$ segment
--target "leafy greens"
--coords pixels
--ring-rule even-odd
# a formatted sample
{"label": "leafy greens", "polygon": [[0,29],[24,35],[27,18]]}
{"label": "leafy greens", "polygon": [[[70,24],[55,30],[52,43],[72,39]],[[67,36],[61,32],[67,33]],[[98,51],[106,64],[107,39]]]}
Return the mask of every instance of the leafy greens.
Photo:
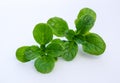
{"label": "leafy greens", "polygon": [[[83,8],[78,14],[77,19],[76,17],[75,22],[76,30],[69,29],[67,22],[63,19],[59,17],[53,17],[48,20],[47,23],[40,23],[35,26],[33,30],[33,35],[34,39],[39,45],[38,47],[37,45],[25,46],[19,47],[16,51],[16,57],[19,61],[24,63],[33,60],[35,60],[34,65],[37,71],[43,73],[43,74],[50,73],[53,69],[57,60],[57,58],[61,57],[66,61],[71,61],[75,58],[78,51],[78,45],[81,44],[82,46],[83,51],[89,54],[97,56],[103,54],[106,48],[106,45],[104,41],[98,34],[90,32],[91,28],[93,27],[96,20],[96,14],[92,9],[88,8]],[[53,40],[53,35],[57,36],[59,38],[54,39]],[[60,37],[64,37],[67,39],[65,40],[61,40]]]}

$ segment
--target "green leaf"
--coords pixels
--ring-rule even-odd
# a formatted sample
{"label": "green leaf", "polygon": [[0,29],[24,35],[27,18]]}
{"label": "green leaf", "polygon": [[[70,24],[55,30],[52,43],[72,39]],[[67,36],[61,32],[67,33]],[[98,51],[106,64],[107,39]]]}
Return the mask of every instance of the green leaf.
{"label": "green leaf", "polygon": [[44,57],[39,58],[35,61],[34,65],[37,71],[45,74],[45,73],[49,73],[53,70],[55,63],[55,62],[54,58],[46,56],[42,56]]}
{"label": "green leaf", "polygon": [[26,55],[25,58],[29,60],[32,60],[38,57],[41,57],[42,53],[41,49],[37,46],[34,45],[29,47],[25,50],[24,54]]}
{"label": "green leaf", "polygon": [[88,32],[94,25],[96,18],[96,14],[92,9],[88,8],[84,8],[81,10],[80,11],[78,15],[76,21],[75,19],[75,24],[77,29],[77,33],[80,34],[84,34]]}
{"label": "green leaf", "polygon": [[68,30],[68,26],[67,22],[63,19],[58,17],[52,17],[54,18],[50,18],[47,22],[51,27],[51,28],[53,32],[56,36],[61,37],[65,36],[66,31]]}
{"label": "green leaf", "polygon": [[85,8],[81,9],[77,17],[78,19],[82,17],[80,16],[87,15],[85,14],[90,15],[94,18],[95,21],[96,19],[96,14],[92,9],[88,8]]}
{"label": "green leaf", "polygon": [[60,45],[61,45],[62,49],[64,50],[65,46],[64,48],[64,42],[66,42],[66,40],[55,39],[50,42],[52,43],[56,43]]}
{"label": "green leaf", "polygon": [[50,43],[46,48],[46,53],[49,55],[53,57],[59,57],[61,54],[63,50],[62,46],[58,43]]}
{"label": "green leaf", "polygon": [[81,16],[81,18],[77,19],[75,23],[76,25],[78,35],[79,34],[86,34],[88,31],[89,33],[89,31],[93,26],[95,22],[94,18],[90,15],[85,15]]}
{"label": "green leaf", "polygon": [[62,41],[63,40],[61,40],[57,38],[57,39],[52,40],[51,42],[54,43],[59,43],[61,46]]}
{"label": "green leaf", "polygon": [[74,59],[78,51],[78,46],[75,42],[69,41],[65,41],[67,42],[63,42],[64,50],[63,51],[62,58],[67,61],[70,61]]}
{"label": "green leaf", "polygon": [[34,38],[36,41],[37,42],[42,45],[44,45],[48,43],[52,40],[53,36],[51,28],[46,24],[44,23],[40,23],[36,25],[33,31],[33,34]]}
{"label": "green leaf", "polygon": [[68,30],[68,32],[66,32],[66,38],[70,41],[74,40],[75,32],[72,30]]}
{"label": "green leaf", "polygon": [[94,33],[90,33],[85,36],[85,41],[83,45],[84,46],[82,46],[84,51],[90,54],[96,55],[100,55],[101,54],[105,51],[106,45],[103,39],[98,35]]}
{"label": "green leaf", "polygon": [[28,62],[30,60],[26,59],[25,55],[26,56],[24,53],[27,48],[29,48],[29,46],[23,46],[19,48],[16,50],[16,58],[20,61],[24,63],[24,62]]}
{"label": "green leaf", "polygon": [[61,55],[60,55],[64,60],[69,61],[73,60],[75,57],[78,51],[78,47],[77,43],[76,43],[73,41],[68,41],[57,39],[55,39],[51,42],[54,43],[58,43],[62,46],[63,50]]}

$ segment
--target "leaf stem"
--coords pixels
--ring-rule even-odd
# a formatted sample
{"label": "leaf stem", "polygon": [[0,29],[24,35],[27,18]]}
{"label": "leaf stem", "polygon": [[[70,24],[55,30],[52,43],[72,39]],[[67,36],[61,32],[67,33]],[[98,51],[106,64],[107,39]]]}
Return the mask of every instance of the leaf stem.
{"label": "leaf stem", "polygon": [[41,51],[45,51],[45,45],[40,45],[40,48],[43,50]]}

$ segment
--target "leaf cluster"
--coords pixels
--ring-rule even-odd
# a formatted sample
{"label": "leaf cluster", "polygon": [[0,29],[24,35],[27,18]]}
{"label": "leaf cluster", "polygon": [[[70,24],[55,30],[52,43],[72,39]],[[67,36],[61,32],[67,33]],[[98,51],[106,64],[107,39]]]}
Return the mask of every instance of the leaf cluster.
{"label": "leaf cluster", "polygon": [[[78,51],[78,44],[81,44],[82,46],[83,51],[89,54],[99,56],[97,55],[101,55],[105,50],[106,46],[104,41],[98,34],[89,32],[94,25],[96,18],[96,14],[92,9],[88,8],[83,8],[78,14],[78,15],[75,21],[76,30],[69,29],[69,27],[66,21],[63,19],[59,17],[53,17],[48,20],[47,23],[41,23],[37,24],[33,30],[33,36],[35,40],[39,45],[40,46],[35,45],[27,46],[23,46],[17,49],[16,54],[16,58],[20,61],[24,63],[32,60],[35,60],[34,65],[37,71],[46,74],[44,73],[48,73],[52,71],[54,67],[58,57],[62,57],[64,60],[68,61],[72,61],[75,57]],[[54,39],[53,40],[53,35],[57,36],[59,38]],[[67,39],[65,40],[61,40],[60,37],[64,37]]]}

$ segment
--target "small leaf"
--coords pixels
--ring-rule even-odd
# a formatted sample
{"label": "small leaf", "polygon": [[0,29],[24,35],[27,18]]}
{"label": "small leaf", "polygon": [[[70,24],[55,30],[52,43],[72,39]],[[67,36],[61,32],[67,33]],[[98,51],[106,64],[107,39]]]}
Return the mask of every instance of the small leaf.
{"label": "small leaf", "polygon": [[42,45],[44,45],[48,43],[52,40],[53,36],[51,28],[46,24],[44,23],[40,23],[36,25],[33,31],[33,34],[34,38],[36,41],[37,42]]}
{"label": "small leaf", "polygon": [[88,8],[84,8],[81,10],[80,11],[78,15],[76,21],[75,19],[75,24],[77,29],[77,33],[80,34],[86,34],[94,25],[96,18],[96,14],[92,9]]}
{"label": "small leaf", "polygon": [[85,15],[88,14],[86,15],[91,15],[94,19],[95,21],[96,19],[96,14],[92,9],[88,8],[85,8],[81,9],[77,17],[77,18],[81,18],[81,16]]}
{"label": "small leaf", "polygon": [[46,56],[42,56],[44,57],[39,58],[35,61],[34,65],[37,71],[45,74],[45,73],[49,73],[53,70],[55,63],[55,62],[54,58]]}
{"label": "small leaf", "polygon": [[55,39],[50,42],[55,43],[59,43],[61,46],[62,40],[58,39]]}
{"label": "small leaf", "polygon": [[58,43],[51,43],[47,46],[46,51],[46,53],[51,56],[54,57],[59,57],[61,54],[63,50],[62,46]]}
{"label": "small leaf", "polygon": [[90,15],[85,15],[81,16],[81,18],[77,19],[75,23],[76,25],[78,35],[79,34],[86,34],[88,31],[89,33],[89,31],[93,26],[95,22],[94,18]]}
{"label": "small leaf", "polygon": [[98,35],[94,33],[90,33],[85,36],[85,41],[83,45],[84,46],[82,46],[84,51],[90,54],[96,55],[100,55],[101,54],[105,51],[106,45],[103,39]]}
{"label": "small leaf", "polygon": [[62,58],[67,61],[70,61],[74,59],[78,51],[78,46],[75,42],[69,41],[65,41],[67,42],[63,42],[64,50],[63,51]]}
{"label": "small leaf", "polygon": [[74,40],[75,32],[72,30],[68,30],[68,32],[66,32],[66,38],[70,41]]}
{"label": "small leaf", "polygon": [[35,45],[29,47],[24,51],[26,52],[24,52],[26,56],[25,55],[26,59],[31,60],[35,59],[36,58],[41,56],[42,54],[42,52],[38,46],[33,46]]}
{"label": "small leaf", "polygon": [[54,18],[50,18],[47,22],[51,27],[52,30],[55,35],[61,37],[65,36],[66,31],[68,30],[68,26],[67,22],[63,19],[58,17],[52,17]]}
{"label": "small leaf", "polygon": [[56,43],[60,45],[61,45],[62,49],[64,50],[65,46],[64,48],[64,42],[66,42],[66,40],[55,39],[50,42],[52,43]]}
{"label": "small leaf", "polygon": [[28,62],[30,60],[26,59],[25,55],[26,56],[24,53],[27,48],[29,48],[29,46],[23,46],[19,48],[18,48],[16,52],[16,58],[20,61],[24,63],[24,62]]}

